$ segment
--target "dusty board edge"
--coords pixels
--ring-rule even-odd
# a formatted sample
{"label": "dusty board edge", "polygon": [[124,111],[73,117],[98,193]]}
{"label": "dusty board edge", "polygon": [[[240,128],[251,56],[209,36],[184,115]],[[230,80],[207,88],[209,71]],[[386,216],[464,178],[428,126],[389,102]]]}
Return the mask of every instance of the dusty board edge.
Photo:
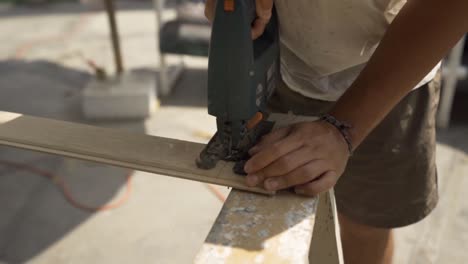
{"label": "dusty board edge", "polygon": [[[308,263],[310,246],[315,225],[318,202],[318,198],[300,196],[290,193],[281,192],[273,198],[233,190],[229,195],[208,235],[194,260],[195,264],[210,263],[291,263],[304,264]],[[242,208],[258,207],[263,205],[262,209],[254,215],[246,215]],[[255,250],[241,245],[248,241],[255,241],[262,246]],[[256,223],[256,228],[234,232],[236,227],[243,226],[252,227],[251,222]],[[265,219],[274,220],[258,221],[258,214],[264,214]],[[246,238],[242,231],[253,234]],[[271,236],[262,237],[262,235],[267,233]],[[245,199],[244,196],[250,196],[250,199]],[[291,223],[291,219],[296,219],[294,223]],[[262,229],[263,233],[255,232]]]}
{"label": "dusty board edge", "polygon": [[312,239],[310,246],[309,257],[309,263],[344,264],[342,249],[340,233],[335,199],[334,190],[332,189],[327,192],[320,195],[318,204],[316,221],[313,232]]}

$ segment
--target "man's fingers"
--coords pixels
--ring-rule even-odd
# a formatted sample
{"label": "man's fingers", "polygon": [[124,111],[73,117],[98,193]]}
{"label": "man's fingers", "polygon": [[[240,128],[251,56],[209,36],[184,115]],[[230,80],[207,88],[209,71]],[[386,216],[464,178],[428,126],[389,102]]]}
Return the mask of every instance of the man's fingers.
{"label": "man's fingers", "polygon": [[263,174],[264,173],[260,171],[255,174],[250,174],[246,176],[246,185],[252,187],[256,186],[260,183],[264,182],[265,178],[265,175]]}
{"label": "man's fingers", "polygon": [[244,170],[249,174],[254,173],[264,168],[270,164],[274,161],[290,152],[299,148],[302,146],[303,142],[301,138],[299,138],[297,134],[291,134],[286,137],[276,142],[266,146],[251,158],[245,165]]}
{"label": "man's fingers", "polygon": [[325,172],[326,172],[329,167],[324,160],[314,160],[300,167],[295,169],[289,173],[281,176],[276,177],[268,178],[264,181],[264,186],[266,190],[273,191],[284,189],[294,186],[299,185],[305,184],[314,180]]}
{"label": "man's fingers", "polygon": [[308,163],[317,158],[317,154],[314,148],[303,146],[279,158],[261,170],[266,178],[280,176],[285,175],[291,172],[296,169],[301,167]]}
{"label": "man's fingers", "polygon": [[267,25],[269,20],[265,20],[260,18],[257,18],[254,22],[252,27],[251,36],[252,34],[252,39],[256,39],[262,35]]}
{"label": "man's fingers", "polygon": [[273,2],[273,0],[255,0],[256,4],[256,7],[257,19],[254,21],[252,29],[252,38],[255,39],[262,35],[264,31],[266,26],[271,18],[272,14]]}
{"label": "man's fingers", "polygon": [[328,190],[332,188],[335,184],[337,180],[337,175],[335,171],[327,171],[324,175],[319,178],[318,179],[302,185],[300,185],[295,188],[295,192],[298,194],[309,196],[315,196]]}
{"label": "man's fingers", "polygon": [[211,22],[213,21],[215,9],[215,1],[217,0],[206,0],[205,6],[205,10],[204,12],[207,19]]}
{"label": "man's fingers", "polygon": [[[254,22],[252,26],[251,34],[253,39],[255,39],[262,35],[265,29],[265,28],[272,16],[273,0],[251,0],[256,2],[256,13],[257,17]],[[206,0],[205,7],[205,15],[209,21],[213,22],[215,10],[216,0]]]}
{"label": "man's fingers", "polygon": [[273,0],[256,0],[256,12],[258,19],[262,20],[264,22],[268,23],[268,22],[271,18],[272,14],[273,2]]}
{"label": "man's fingers", "polygon": [[266,146],[270,145],[286,137],[290,132],[291,128],[289,127],[285,127],[278,129],[274,130],[271,132],[262,137],[259,143],[251,149],[249,150],[249,154],[252,156],[259,152],[262,149]]}
{"label": "man's fingers", "polygon": [[[307,168],[300,168],[311,161],[309,160],[313,159],[313,154],[310,148],[302,147],[298,149],[291,152],[286,155],[281,157],[268,166],[264,169],[251,174],[246,177],[246,184],[251,187],[256,186],[265,181],[265,179],[280,176],[282,177],[287,174],[296,170],[297,171],[300,169],[309,169]],[[284,186],[287,184],[282,182],[278,186]],[[291,177],[295,178],[297,173]],[[306,175],[303,172],[302,175]]]}

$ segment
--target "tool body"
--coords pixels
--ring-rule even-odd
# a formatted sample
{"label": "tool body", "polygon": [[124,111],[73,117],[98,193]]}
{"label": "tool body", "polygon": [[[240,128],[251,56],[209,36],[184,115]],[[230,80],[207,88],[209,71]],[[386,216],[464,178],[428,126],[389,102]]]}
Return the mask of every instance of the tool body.
{"label": "tool body", "polygon": [[249,0],[218,0],[216,6],[212,29],[209,53],[208,76],[208,112],[217,118],[217,131],[197,160],[197,164],[200,168],[209,169],[214,167],[219,160],[238,161],[235,171],[243,174],[243,163],[249,158],[248,151],[259,139],[263,135],[271,130],[273,124],[265,120],[268,116],[267,101],[275,88],[279,77],[279,45],[278,22],[275,10],[263,34],[254,41],[251,36],[252,23],[256,18],[255,1]]}

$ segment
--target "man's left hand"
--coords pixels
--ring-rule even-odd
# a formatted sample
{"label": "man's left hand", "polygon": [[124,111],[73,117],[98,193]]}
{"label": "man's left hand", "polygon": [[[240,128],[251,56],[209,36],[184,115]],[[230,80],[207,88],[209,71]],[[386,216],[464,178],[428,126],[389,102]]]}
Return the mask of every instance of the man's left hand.
{"label": "man's left hand", "polygon": [[300,123],[276,130],[264,136],[258,144],[250,150],[251,158],[245,165],[245,170],[248,174],[246,180],[248,186],[263,185],[266,190],[274,191],[294,187],[296,193],[309,196],[313,196],[328,190],[334,186],[344,171],[349,157],[349,152],[347,144],[340,132],[332,124],[322,121]]}

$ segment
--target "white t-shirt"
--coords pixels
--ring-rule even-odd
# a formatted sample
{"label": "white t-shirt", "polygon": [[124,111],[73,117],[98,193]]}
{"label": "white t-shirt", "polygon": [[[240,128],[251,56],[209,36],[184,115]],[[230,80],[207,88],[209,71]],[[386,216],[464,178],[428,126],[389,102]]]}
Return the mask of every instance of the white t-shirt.
{"label": "white t-shirt", "polygon": [[[291,89],[307,97],[329,101],[335,101],[341,96],[357,77],[376,48],[391,22],[405,4],[407,0],[274,0],[280,20],[281,60],[281,72],[284,81]],[[420,83],[416,88],[433,79],[440,65],[439,63]]]}

